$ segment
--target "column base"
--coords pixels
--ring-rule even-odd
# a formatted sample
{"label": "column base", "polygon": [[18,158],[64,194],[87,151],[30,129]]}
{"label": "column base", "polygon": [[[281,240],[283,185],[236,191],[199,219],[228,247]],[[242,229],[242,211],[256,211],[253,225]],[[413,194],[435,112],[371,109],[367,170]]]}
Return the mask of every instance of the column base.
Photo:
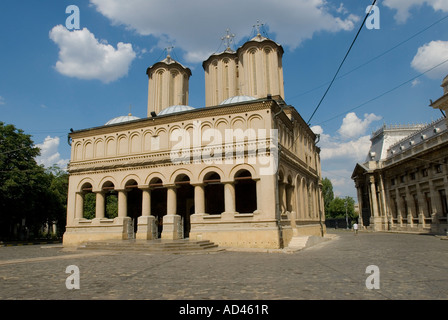
{"label": "column base", "polygon": [[157,229],[154,216],[141,216],[139,217],[138,218],[138,227],[136,237],[136,239],[147,240],[157,239]]}
{"label": "column base", "polygon": [[181,216],[177,215],[165,215],[163,218],[163,228],[161,236],[162,240],[163,239],[175,240],[183,238],[181,220]]}

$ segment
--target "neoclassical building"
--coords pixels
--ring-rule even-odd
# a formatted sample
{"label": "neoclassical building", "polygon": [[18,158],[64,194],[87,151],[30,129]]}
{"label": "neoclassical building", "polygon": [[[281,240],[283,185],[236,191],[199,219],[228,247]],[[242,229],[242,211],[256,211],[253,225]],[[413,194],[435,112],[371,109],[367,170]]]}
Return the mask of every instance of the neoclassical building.
{"label": "neoclassical building", "polygon": [[[371,140],[372,144],[365,162],[357,164],[352,175],[357,189],[360,215],[360,224],[370,229],[379,231],[383,230],[410,231],[440,234],[446,234],[448,229],[447,220],[448,204],[447,200],[448,184],[448,135],[447,120],[444,116],[439,119],[428,124],[384,126],[372,134]],[[431,105],[435,108],[447,110],[448,102],[448,77],[441,83],[445,94]]]}
{"label": "neoclassical building", "polygon": [[[320,151],[316,144],[316,136],[293,106],[287,105],[284,99],[282,58],[283,50],[279,44],[259,34],[235,51],[227,48],[224,52],[210,56],[204,63],[206,95],[204,109],[188,106],[188,82],[192,72],[170,56],[148,68],[148,93],[147,118],[140,119],[131,115],[114,118],[103,126],[70,132],[71,146],[71,160],[69,166],[69,187],[66,230],[63,240],[64,245],[74,245],[93,240],[128,239],[182,239],[209,240],[219,245],[230,247],[279,248],[286,247],[293,237],[304,235],[324,236],[325,232],[321,187]],[[88,194],[95,197],[95,218],[85,218],[85,204]],[[109,196],[118,198],[118,212],[111,212],[107,205]]]}

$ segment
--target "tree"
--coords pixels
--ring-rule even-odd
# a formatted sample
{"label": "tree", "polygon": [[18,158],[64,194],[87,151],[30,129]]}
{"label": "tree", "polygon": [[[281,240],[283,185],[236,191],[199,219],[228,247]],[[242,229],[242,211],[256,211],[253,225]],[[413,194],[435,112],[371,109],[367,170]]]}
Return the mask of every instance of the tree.
{"label": "tree", "polygon": [[66,191],[63,187],[67,177],[60,172],[56,174],[52,171],[46,171],[44,167],[37,164],[34,158],[40,154],[39,148],[35,147],[30,135],[25,134],[22,130],[18,129],[13,125],[0,122],[0,239],[8,240],[13,239],[23,239],[37,237],[43,225],[51,222],[60,220],[65,225],[64,218],[60,217],[65,215]]}
{"label": "tree", "polygon": [[324,208],[325,214],[329,213],[329,207],[334,198],[333,187],[331,182],[330,179],[329,179],[325,177],[322,181],[322,191],[324,202]]}
{"label": "tree", "polygon": [[331,218],[345,218],[347,212],[347,214],[348,218],[351,219],[355,218],[354,207],[354,199],[351,197],[339,198],[341,197],[336,197],[331,202],[329,208],[329,212],[328,217]]}

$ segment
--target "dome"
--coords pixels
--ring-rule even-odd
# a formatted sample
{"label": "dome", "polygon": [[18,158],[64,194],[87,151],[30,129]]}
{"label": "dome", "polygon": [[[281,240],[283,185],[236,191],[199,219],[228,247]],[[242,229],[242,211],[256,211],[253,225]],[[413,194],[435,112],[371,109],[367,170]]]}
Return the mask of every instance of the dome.
{"label": "dome", "polygon": [[251,96],[241,95],[243,96],[235,96],[227,99],[221,102],[220,105],[224,105],[238,103],[250,101],[256,100],[257,99]]}
{"label": "dome", "polygon": [[108,121],[105,125],[109,125],[126,122],[141,119],[130,114],[126,115],[128,116],[120,116],[112,119]]}
{"label": "dome", "polygon": [[190,106],[182,105],[174,105],[166,108],[165,108],[159,112],[158,116],[166,115],[176,113],[192,110],[196,109]]}

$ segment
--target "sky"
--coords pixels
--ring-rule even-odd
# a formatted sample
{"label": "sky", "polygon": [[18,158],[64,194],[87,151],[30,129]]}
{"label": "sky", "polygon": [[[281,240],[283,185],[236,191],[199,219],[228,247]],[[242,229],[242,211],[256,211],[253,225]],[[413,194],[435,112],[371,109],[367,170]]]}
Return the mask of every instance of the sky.
{"label": "sky", "polygon": [[[205,106],[203,61],[211,54],[225,50],[222,38],[228,28],[235,35],[234,50],[255,35],[254,26],[259,22],[265,35],[282,45],[285,51],[283,61],[286,102],[296,108],[303,118],[320,137],[322,176],[331,179],[336,196],[357,198],[354,183],[350,178],[356,163],[365,161],[370,145],[370,134],[384,125],[428,123],[443,116],[439,110],[429,107],[430,99],[435,100],[442,95],[441,81],[448,73],[448,23],[448,0],[383,0],[377,2],[331,87],[329,85],[356,35],[372,0],[345,0],[341,1],[319,0],[226,0],[84,0],[80,1],[46,0],[1,0],[0,8],[0,121],[24,130],[41,149],[41,156],[37,158],[38,164],[66,166],[70,158],[70,147],[67,142],[68,131],[101,126],[114,117],[129,114],[142,118],[147,114],[147,68],[166,57],[166,47],[173,46],[172,57],[192,70],[189,93],[189,105],[199,109]],[[79,8],[79,27],[76,23],[76,12],[69,5]]]}

